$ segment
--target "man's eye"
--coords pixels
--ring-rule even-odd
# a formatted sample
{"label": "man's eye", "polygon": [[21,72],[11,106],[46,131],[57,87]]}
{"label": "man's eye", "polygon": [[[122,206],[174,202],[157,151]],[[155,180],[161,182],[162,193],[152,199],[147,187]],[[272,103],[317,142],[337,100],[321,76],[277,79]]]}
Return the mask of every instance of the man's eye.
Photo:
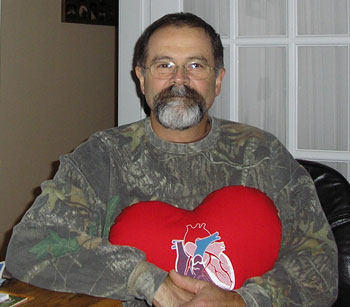
{"label": "man's eye", "polygon": [[205,68],[206,67],[202,64],[197,62],[191,62],[193,63],[189,63],[188,68],[188,69],[193,70],[201,70]]}
{"label": "man's eye", "polygon": [[158,63],[157,65],[156,63],[156,68],[160,70],[172,69],[173,66],[172,63]]}

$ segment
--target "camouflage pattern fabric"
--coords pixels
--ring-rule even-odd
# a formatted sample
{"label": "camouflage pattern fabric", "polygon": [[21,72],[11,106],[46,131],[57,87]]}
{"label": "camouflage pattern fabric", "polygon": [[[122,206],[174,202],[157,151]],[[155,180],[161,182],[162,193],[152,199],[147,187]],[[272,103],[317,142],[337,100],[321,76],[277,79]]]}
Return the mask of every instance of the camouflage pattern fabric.
{"label": "camouflage pattern fabric", "polygon": [[155,199],[169,202],[183,208],[191,210],[210,192],[228,185],[243,185],[257,188],[264,192],[274,201],[283,225],[283,235],[279,257],[274,268],[262,276],[249,279],[237,292],[243,297],[248,306],[329,306],[337,297],[337,250],[331,231],[319,203],[312,180],[276,138],[265,132],[249,126],[213,118],[211,131],[203,140],[189,144],[176,144],[163,141],[154,134],[148,118],[139,122],[97,133],[70,154],[61,157],[59,169],[53,180],[42,183],[42,193],[15,228],[8,249],[6,261],[7,268],[16,278],[40,287],[61,291],[84,293],[123,300],[129,306],[151,304],[154,294],[167,273],[147,262],[142,251],[127,246],[113,246],[108,243],[108,234],[115,217],[126,207],[136,202]]}

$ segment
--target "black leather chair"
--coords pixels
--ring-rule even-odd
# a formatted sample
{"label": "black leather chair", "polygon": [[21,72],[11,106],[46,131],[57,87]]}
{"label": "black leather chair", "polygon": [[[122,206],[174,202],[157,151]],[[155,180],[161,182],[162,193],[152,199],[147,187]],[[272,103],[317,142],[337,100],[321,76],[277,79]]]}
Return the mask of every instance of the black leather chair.
{"label": "black leather chair", "polygon": [[339,256],[338,255],[339,283],[339,291],[338,298],[333,306],[350,306],[350,183],[338,172],[332,168],[323,164],[317,162],[302,160],[299,159],[298,161],[308,172],[311,176],[315,184],[318,196],[329,223],[332,229],[337,244]]}

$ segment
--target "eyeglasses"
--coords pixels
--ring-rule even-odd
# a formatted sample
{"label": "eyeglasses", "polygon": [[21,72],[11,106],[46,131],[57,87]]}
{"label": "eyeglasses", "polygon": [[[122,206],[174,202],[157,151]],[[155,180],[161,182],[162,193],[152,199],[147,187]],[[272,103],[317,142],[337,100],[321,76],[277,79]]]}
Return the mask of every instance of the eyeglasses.
{"label": "eyeglasses", "polygon": [[197,80],[203,80],[208,78],[211,71],[216,69],[212,67],[199,61],[193,62],[193,61],[186,63],[182,65],[178,65],[173,62],[169,61],[157,61],[148,67],[144,67],[144,69],[149,69],[151,74],[154,78],[161,79],[168,79],[176,74],[180,66],[182,67],[185,75],[192,79]]}

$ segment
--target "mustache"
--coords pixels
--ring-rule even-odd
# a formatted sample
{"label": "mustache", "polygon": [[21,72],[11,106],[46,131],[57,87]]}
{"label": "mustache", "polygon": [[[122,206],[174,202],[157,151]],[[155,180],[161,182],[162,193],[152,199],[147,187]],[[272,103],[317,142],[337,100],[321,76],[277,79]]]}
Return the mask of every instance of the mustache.
{"label": "mustache", "polygon": [[164,127],[179,130],[184,130],[195,125],[202,119],[205,112],[205,105],[206,105],[204,97],[194,89],[186,85],[182,84],[181,86],[173,85],[164,89],[154,97],[154,111],[157,119]]}
{"label": "mustache", "polygon": [[184,84],[180,86],[174,85],[164,89],[154,97],[154,101],[160,101],[165,102],[173,98],[185,98],[189,100],[190,101],[204,101],[204,100],[203,96],[194,89]]}

